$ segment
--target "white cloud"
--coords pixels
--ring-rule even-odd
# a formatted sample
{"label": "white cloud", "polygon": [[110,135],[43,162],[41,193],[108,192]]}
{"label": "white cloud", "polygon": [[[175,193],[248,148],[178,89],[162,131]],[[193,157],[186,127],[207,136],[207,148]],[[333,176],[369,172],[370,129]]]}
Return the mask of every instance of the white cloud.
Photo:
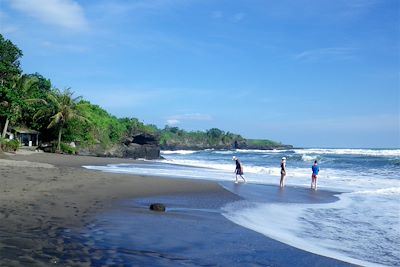
{"label": "white cloud", "polygon": [[68,44],[63,44],[55,43],[48,41],[43,41],[41,44],[41,46],[47,49],[59,50],[64,51],[75,52],[82,53],[87,51],[88,50],[86,47],[78,45]]}
{"label": "white cloud", "polygon": [[354,48],[344,47],[333,47],[331,48],[324,48],[309,50],[304,51],[294,56],[295,59],[301,61],[313,61],[331,59],[336,60],[340,60],[349,59],[353,57]]}
{"label": "white cloud", "polygon": [[106,0],[102,1],[97,1],[95,8],[99,10],[108,14],[118,15],[125,14],[132,14],[130,12],[139,10],[142,12],[146,10],[149,11],[157,11],[165,9],[173,8],[184,4],[188,4],[192,1],[186,0],[143,0],[127,1],[115,0],[113,1]]}
{"label": "white cloud", "polygon": [[175,115],[168,117],[166,121],[168,125],[176,125],[181,123],[185,121],[211,121],[212,119],[212,117],[210,115],[197,113],[192,113],[188,114],[183,114]]}
{"label": "white cloud", "polygon": [[[0,32],[3,34],[9,34],[17,32],[19,29],[16,25],[10,24],[7,21],[13,20],[6,13],[0,10]],[[1,7],[1,3],[2,5],[1,0],[0,1],[0,9]]]}
{"label": "white cloud", "polygon": [[83,8],[79,4],[72,0],[37,0],[33,1],[29,0],[13,0],[9,2],[12,7],[27,15],[32,17],[44,23],[61,27],[67,29],[77,31],[86,30],[88,27],[88,22],[84,15]]}
{"label": "white cloud", "polygon": [[4,34],[9,34],[14,33],[18,31],[18,27],[11,25],[1,25],[0,29],[3,35]]}
{"label": "white cloud", "polygon": [[200,121],[208,121],[212,120],[212,117],[210,115],[197,113],[192,113],[190,114],[183,114],[170,116],[169,119],[183,120]]}
{"label": "white cloud", "polygon": [[176,125],[180,123],[180,121],[175,119],[168,119],[167,121],[167,125],[171,126]]}
{"label": "white cloud", "polygon": [[145,89],[131,88],[128,87],[124,88],[117,88],[98,88],[90,90],[86,90],[87,98],[94,103],[99,105],[103,107],[108,110],[127,109],[146,106],[150,103],[153,103],[157,101],[161,101],[166,96],[167,92],[160,90]]}

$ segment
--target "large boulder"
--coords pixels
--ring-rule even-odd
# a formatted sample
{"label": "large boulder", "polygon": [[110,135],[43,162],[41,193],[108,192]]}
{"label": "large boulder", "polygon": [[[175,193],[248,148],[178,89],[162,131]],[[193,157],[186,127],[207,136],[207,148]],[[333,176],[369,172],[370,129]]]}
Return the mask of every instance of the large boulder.
{"label": "large boulder", "polygon": [[150,210],[162,212],[165,212],[166,208],[164,204],[160,203],[155,203],[151,204],[149,208],[150,208]]}

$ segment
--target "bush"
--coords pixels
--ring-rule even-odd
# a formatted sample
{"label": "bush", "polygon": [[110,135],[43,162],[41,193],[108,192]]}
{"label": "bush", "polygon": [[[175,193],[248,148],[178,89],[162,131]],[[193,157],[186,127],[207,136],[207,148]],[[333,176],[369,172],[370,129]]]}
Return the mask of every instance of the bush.
{"label": "bush", "polygon": [[6,151],[4,152],[15,151],[19,148],[20,144],[18,140],[12,140],[0,138],[0,144],[1,150]]}
{"label": "bush", "polygon": [[68,154],[76,154],[76,148],[64,143],[61,143],[61,151]]}

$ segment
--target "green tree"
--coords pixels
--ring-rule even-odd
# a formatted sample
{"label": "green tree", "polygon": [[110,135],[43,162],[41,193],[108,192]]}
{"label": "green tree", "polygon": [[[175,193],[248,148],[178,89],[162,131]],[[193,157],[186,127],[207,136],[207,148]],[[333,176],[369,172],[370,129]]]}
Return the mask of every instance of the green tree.
{"label": "green tree", "polygon": [[10,114],[7,117],[5,125],[2,134],[2,138],[4,138],[8,128],[9,123],[14,124],[23,117],[24,110],[28,109],[29,105],[26,101],[32,93],[32,91],[36,90],[38,80],[33,77],[29,77],[25,75],[22,75],[12,82],[11,89],[7,92],[7,97],[9,101],[4,100],[2,103],[7,109]]}
{"label": "green tree", "polygon": [[28,127],[41,131],[45,130],[47,126],[48,122],[48,118],[44,118],[41,120],[37,120],[37,121],[33,119],[36,113],[41,109],[45,109],[48,108],[44,105],[44,101],[28,101],[31,99],[35,100],[38,99],[46,100],[48,94],[51,90],[51,84],[50,80],[45,78],[41,75],[37,73],[32,74],[24,74],[22,78],[22,82],[26,84],[21,91],[21,96],[24,100],[22,107],[22,113],[18,121],[19,123],[23,124]]}
{"label": "green tree", "polygon": [[0,33],[0,86],[5,86],[12,81],[14,77],[19,75],[21,72],[19,59],[21,58],[23,54],[21,50],[9,40],[5,39]]}
{"label": "green tree", "polygon": [[45,115],[50,111],[50,122],[47,128],[58,127],[57,151],[61,151],[61,144],[62,134],[66,123],[74,119],[83,122],[89,121],[79,112],[79,101],[82,97],[73,97],[73,92],[70,91],[70,89],[67,89],[62,92],[56,89],[47,94],[47,101],[45,101],[48,107],[47,111],[46,109],[39,110],[35,117],[39,117]]}
{"label": "green tree", "polygon": [[23,55],[21,50],[15,45],[10,41],[6,39],[0,33],[0,117],[5,118],[5,126],[3,129],[2,137],[6,137],[5,136],[8,126],[10,119],[13,115],[15,110],[14,110],[17,106],[15,102],[18,101],[18,95],[13,90],[13,86],[16,80],[19,76],[21,72],[19,59]]}

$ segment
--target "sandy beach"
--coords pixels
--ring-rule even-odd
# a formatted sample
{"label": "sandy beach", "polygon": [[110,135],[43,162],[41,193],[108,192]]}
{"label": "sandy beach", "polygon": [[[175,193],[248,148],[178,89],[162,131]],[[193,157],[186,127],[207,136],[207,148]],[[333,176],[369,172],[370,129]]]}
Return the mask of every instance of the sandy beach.
{"label": "sandy beach", "polygon": [[[189,180],[107,173],[87,170],[80,166],[87,165],[103,165],[117,163],[131,163],[135,161],[127,159],[101,158],[41,153],[19,153],[2,155],[0,159],[0,181],[1,185],[0,204],[0,266],[47,266],[51,265],[68,266],[184,266],[212,265],[221,266],[292,266],[297,262],[299,266],[319,266],[323,264],[331,266],[347,266],[347,263],[301,251],[234,224],[215,211],[224,205],[241,197],[228,191],[215,182]],[[126,228],[125,239],[133,238],[135,251],[148,251],[135,256],[131,253],[109,253],[109,247],[99,251],[98,246],[109,246],[113,242],[104,237],[96,244],[88,233],[100,215],[107,219],[103,227],[117,229],[121,235]],[[160,215],[148,210],[148,204],[154,202],[164,202],[169,209],[167,213]],[[167,254],[172,257],[154,257],[154,253]],[[272,196],[277,188],[270,188]]]}

